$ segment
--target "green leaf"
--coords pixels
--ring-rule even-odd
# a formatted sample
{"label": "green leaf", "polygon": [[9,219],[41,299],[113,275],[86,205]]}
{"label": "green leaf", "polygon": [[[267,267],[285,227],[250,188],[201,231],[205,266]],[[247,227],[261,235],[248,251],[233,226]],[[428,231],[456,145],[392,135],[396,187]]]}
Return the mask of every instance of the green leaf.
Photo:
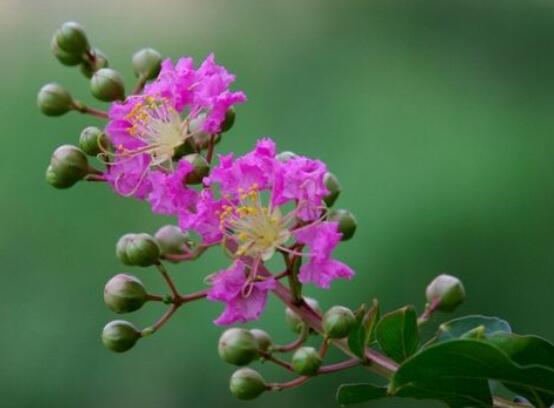
{"label": "green leaf", "polygon": [[356,318],[356,323],[349,335],[348,340],[348,345],[351,351],[357,356],[363,359],[365,358],[365,347],[371,339],[373,335],[375,327],[379,317],[379,308],[378,301],[375,299],[370,310],[366,312],[365,305],[360,308],[355,314]]}
{"label": "green leaf", "polygon": [[[512,334],[501,333],[497,333],[486,340],[502,350],[516,363],[522,366],[537,365],[547,367],[554,370],[554,346],[543,338],[536,336],[524,336]],[[549,407],[554,401],[554,397],[538,391],[537,395],[528,396],[528,400],[536,406],[541,406],[542,403]],[[516,385],[506,384],[507,388],[518,394],[524,395],[525,391]]]}
{"label": "green leaf", "polygon": [[402,362],[412,355],[416,352],[419,344],[419,335],[417,323],[417,317],[414,308],[409,306],[387,314],[386,314],[377,325],[376,330],[376,338],[383,352],[397,362]]}
{"label": "green leaf", "polygon": [[[526,398],[535,402],[536,407],[547,407],[554,396],[554,368],[538,365],[522,365],[511,359],[509,355],[496,346],[487,342],[468,339],[459,339],[438,343],[423,350],[402,364],[393,377],[390,390],[392,394],[400,396],[417,395],[422,393],[428,395],[436,395],[445,394],[440,399],[450,404],[449,400],[454,397],[454,404],[459,399],[476,399],[471,406],[490,406],[490,401],[487,401],[482,389],[488,380],[496,380],[511,388],[517,388],[518,392]],[[450,405],[456,407],[465,405]]]}
{"label": "green leaf", "polygon": [[440,342],[460,338],[469,332],[480,327],[484,327],[484,335],[488,337],[493,334],[498,332],[511,333],[511,327],[506,321],[498,318],[479,315],[471,315],[455,319],[442,324],[440,326],[435,340]]}
{"label": "green leaf", "polygon": [[342,405],[366,402],[377,399],[387,397],[387,390],[386,388],[367,383],[361,383],[357,384],[343,384],[338,388],[336,398],[338,403]]}

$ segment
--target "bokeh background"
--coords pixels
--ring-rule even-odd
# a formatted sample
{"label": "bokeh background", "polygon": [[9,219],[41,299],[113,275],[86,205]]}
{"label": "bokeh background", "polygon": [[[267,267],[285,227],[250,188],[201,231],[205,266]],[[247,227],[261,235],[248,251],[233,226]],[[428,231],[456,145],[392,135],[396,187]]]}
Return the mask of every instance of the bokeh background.
{"label": "bokeh background", "polygon": [[[344,1],[288,0],[274,1],[96,0],[91,2],[62,0],[0,0],[0,94],[1,276],[0,393],[3,407],[242,407],[226,390],[232,368],[217,358],[216,345],[221,329],[211,324],[222,306],[205,302],[184,307],[167,327],[122,356],[105,351],[98,336],[104,324],[115,317],[102,303],[103,284],[119,271],[137,274],[154,293],[165,288],[155,270],[132,270],[119,264],[113,255],[115,242],[125,232],[153,231],[171,220],[153,216],[144,204],[115,196],[106,186],[81,184],[67,191],[56,191],[43,181],[50,153],[60,144],[76,143],[82,127],[100,122],[74,113],[55,120],[40,115],[35,100],[37,90],[47,81],[57,81],[68,87],[76,97],[92,103],[87,82],[76,69],[59,66],[49,51],[50,36],[64,20],[77,20],[85,26],[93,44],[108,54],[111,65],[124,73],[129,89],[134,85],[129,62],[132,52],[150,45],[173,59],[186,54],[201,59],[211,52],[238,77],[235,88],[246,90],[250,102],[238,108],[238,121],[220,147],[240,154],[251,148],[258,136],[271,135],[282,149],[322,158],[339,177],[345,189],[337,205],[351,209],[360,221],[356,237],[337,251],[357,272],[354,282],[337,282],[330,291],[307,290],[325,307],[338,303],[354,307],[377,296],[386,310],[410,303],[422,310],[425,284],[438,273],[449,272],[464,279],[469,298],[456,314],[481,313],[508,318],[516,332],[540,334],[554,340],[554,250],[554,3],[542,0],[512,1]],[[253,407],[335,407],[334,388],[342,381],[364,381],[369,375],[362,369],[314,380],[298,390],[263,397],[247,405]],[[216,252],[195,264],[170,267],[183,291],[202,288],[202,276],[224,266],[227,261]],[[293,339],[284,325],[282,307],[273,299],[260,323],[279,343]],[[160,305],[150,305],[128,317],[137,325],[146,326],[162,312]],[[374,404],[379,407],[441,406],[437,404],[396,400]],[[260,369],[269,380],[286,380],[289,376],[266,365]]]}

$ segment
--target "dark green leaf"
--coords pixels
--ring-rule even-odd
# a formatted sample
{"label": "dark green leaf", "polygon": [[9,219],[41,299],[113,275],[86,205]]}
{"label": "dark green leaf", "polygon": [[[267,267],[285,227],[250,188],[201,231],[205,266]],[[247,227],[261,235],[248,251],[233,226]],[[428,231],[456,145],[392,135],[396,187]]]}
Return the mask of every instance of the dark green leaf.
{"label": "dark green leaf", "polygon": [[455,319],[440,325],[436,338],[437,341],[445,341],[459,338],[465,335],[469,332],[482,326],[484,327],[484,335],[489,336],[498,332],[511,333],[511,326],[505,321],[495,317],[490,317],[478,315],[471,315]]}
{"label": "dark green leaf", "polygon": [[355,314],[356,318],[356,323],[349,335],[348,340],[348,345],[351,351],[357,356],[361,358],[365,358],[365,348],[371,338],[376,324],[376,320],[378,320],[379,308],[377,300],[374,300],[372,308],[366,312],[365,305],[358,310]]}
{"label": "dark green leaf", "polygon": [[417,317],[414,308],[409,306],[387,314],[386,314],[377,325],[376,330],[376,338],[383,352],[397,362],[402,362],[416,352],[419,344],[419,336],[417,322]]}
{"label": "dark green leaf", "polygon": [[350,404],[366,402],[372,400],[387,397],[387,388],[378,386],[367,383],[361,383],[359,384],[344,384],[339,387],[337,392],[336,399],[339,404]]}
{"label": "dark green leaf", "polygon": [[[554,368],[537,365],[520,365],[499,348],[487,342],[467,339],[457,339],[443,342],[433,345],[417,354],[405,362],[394,375],[391,388],[392,394],[407,397],[406,392],[414,394],[414,390],[437,395],[447,393],[442,399],[448,403],[447,398],[475,398],[474,406],[488,406],[484,398],[483,387],[488,380],[496,380],[511,388],[515,387],[521,395],[530,400],[534,401],[538,407],[546,407],[554,396]],[[462,391],[458,388],[462,384]]]}
{"label": "dark green leaf", "polygon": [[[497,333],[486,340],[502,350],[516,363],[522,366],[537,365],[544,366],[554,370],[554,346],[544,339],[537,336],[524,336],[512,334],[501,333]],[[550,406],[554,401],[554,396],[539,392],[535,395],[526,397],[536,406],[541,406],[541,403]],[[514,392],[522,395],[526,392],[516,385],[506,384],[506,386]]]}

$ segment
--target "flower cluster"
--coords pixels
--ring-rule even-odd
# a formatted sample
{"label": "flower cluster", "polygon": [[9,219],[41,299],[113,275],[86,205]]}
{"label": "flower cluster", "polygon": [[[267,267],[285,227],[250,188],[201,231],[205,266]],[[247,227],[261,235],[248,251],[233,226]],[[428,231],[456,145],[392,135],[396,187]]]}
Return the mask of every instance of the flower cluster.
{"label": "flower cluster", "polygon": [[187,181],[195,166],[177,154],[181,147],[191,141],[195,152],[202,149],[194,144],[194,136],[199,133],[214,135],[220,133],[227,113],[232,106],[247,100],[243,92],[233,92],[228,89],[234,78],[224,67],[217,65],[212,53],[196,70],[191,58],[181,58],[174,66],[170,60],[163,61],[158,77],[139,94],[111,104],[106,132],[113,148],[105,177],[117,193],[150,201],[153,212],[176,216],[182,229],[200,234],[204,246],[220,244],[232,255],[233,261],[230,267],[211,276],[208,298],[227,304],[224,313],[216,320],[216,324],[229,324],[257,319],[265,305],[268,293],[275,285],[275,279],[263,265],[278,251],[287,257],[301,257],[307,260],[299,269],[298,279],[303,283],[311,283],[326,289],[335,278],[352,278],[353,270],[330,256],[341,238],[336,222],[326,220],[326,208],[323,200],[329,193],[324,181],[327,170],[323,162],[300,156],[278,157],[275,144],[271,139],[261,139],[252,152],[236,158],[231,154],[220,156],[218,165],[202,180],[201,190],[192,188]]}

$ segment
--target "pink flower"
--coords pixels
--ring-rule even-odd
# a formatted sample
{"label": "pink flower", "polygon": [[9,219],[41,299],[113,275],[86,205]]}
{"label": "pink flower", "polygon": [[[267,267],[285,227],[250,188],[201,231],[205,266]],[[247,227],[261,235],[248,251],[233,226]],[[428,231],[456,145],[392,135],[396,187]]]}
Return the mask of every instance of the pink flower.
{"label": "pink flower", "polygon": [[153,212],[162,214],[175,215],[180,212],[189,209],[195,205],[199,193],[185,186],[185,177],[193,170],[193,166],[185,160],[181,160],[178,164],[176,171],[172,173],[167,173],[160,171],[151,172],[150,179],[152,190],[147,198],[151,204]]}
{"label": "pink flower", "polygon": [[308,262],[301,266],[299,277],[300,282],[305,283],[312,283],[321,288],[329,288],[331,282],[335,279],[339,278],[352,279],[354,272],[346,265],[338,261],[331,258],[331,253],[340,241],[341,235],[338,231],[338,224],[335,222],[323,222],[318,224],[300,228],[294,232],[297,241],[307,246],[309,250],[309,255]]}
{"label": "pink flower", "polygon": [[212,286],[209,291],[207,298],[211,300],[222,302],[226,304],[225,311],[213,322],[219,325],[226,325],[245,322],[258,319],[267,302],[268,291],[275,287],[275,280],[271,277],[264,279],[253,278],[249,269],[242,261],[237,261],[229,268],[218,272],[212,279]]}
{"label": "pink flower", "polygon": [[[322,180],[327,170],[323,162],[298,156],[283,163],[276,158],[275,143],[269,139],[261,139],[254,150],[238,158],[231,155],[220,156],[219,165],[212,169],[210,176],[204,179],[205,189],[201,194],[194,211],[182,212],[179,218],[181,228],[195,231],[201,235],[205,244],[221,242],[234,257],[249,268],[252,283],[258,278],[258,266],[267,261],[278,251],[305,258],[305,264],[301,267],[299,279],[305,283],[312,283],[323,288],[328,288],[333,280],[339,278],[351,279],[354,273],[348,266],[332,258],[332,252],[340,240],[337,223],[325,221],[323,198],[328,192]],[[226,279],[231,279],[229,286],[234,285],[236,275],[230,273],[219,276],[218,288],[226,288]],[[304,245],[309,249],[306,253],[299,252]]]}
{"label": "pink flower", "polygon": [[[169,60],[164,61],[158,78],[146,87],[142,94],[129,96],[124,102],[117,102],[112,104],[109,111],[109,122],[106,128],[106,132],[114,147],[106,177],[120,194],[144,198],[149,194],[147,181],[152,175],[159,179],[155,172],[171,170],[175,153],[186,141],[194,135],[189,125],[192,120],[201,118],[203,131],[214,134],[219,132],[227,111],[235,104],[244,102],[246,98],[243,92],[232,92],[228,89],[235,77],[223,67],[216,64],[212,53],[197,70],[191,58],[181,58],[175,65]],[[120,188],[115,185],[115,179],[126,188]],[[144,157],[140,160],[135,159],[139,156]]]}

